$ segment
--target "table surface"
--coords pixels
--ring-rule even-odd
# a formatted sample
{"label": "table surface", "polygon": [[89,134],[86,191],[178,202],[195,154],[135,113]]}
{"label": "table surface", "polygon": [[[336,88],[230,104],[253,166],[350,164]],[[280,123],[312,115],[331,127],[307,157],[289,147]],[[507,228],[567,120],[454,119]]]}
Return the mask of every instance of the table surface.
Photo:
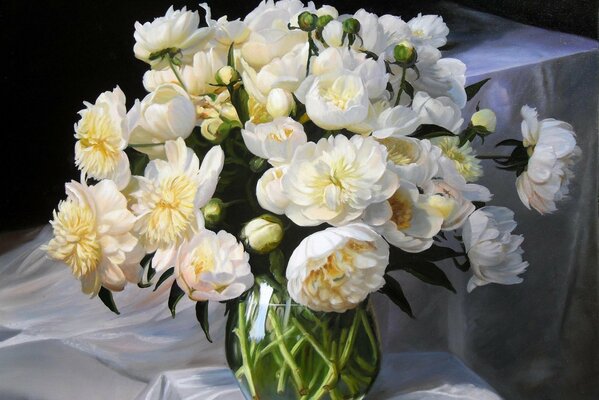
{"label": "table surface", "polygon": [[[210,306],[211,325],[216,342],[210,345],[196,325],[192,302],[181,301],[177,319],[172,319],[166,307],[167,284],[155,292],[134,288],[115,295],[121,311],[121,316],[112,315],[98,300],[89,300],[81,294],[78,282],[71,277],[67,268],[46,258],[38,247],[50,238],[50,228],[2,235],[3,253],[0,259],[0,398],[70,399],[84,396],[90,399],[125,399],[137,397],[151,399],[234,399],[241,398],[230,373],[225,369],[223,342],[224,321],[220,306]],[[422,322],[420,336],[429,329],[427,312],[446,308],[447,298],[433,294],[415,308],[422,313],[421,321],[410,322],[390,315],[396,310],[382,311],[385,345],[389,350],[380,377],[369,399],[495,399],[500,398],[489,385],[456,357],[446,352],[431,351],[441,348],[468,358],[488,377],[496,372],[494,386],[502,383],[500,367],[491,363],[488,357],[495,357],[509,366],[497,353],[471,355],[466,345],[452,345],[450,334],[443,344],[411,346],[410,340],[417,336],[415,325]],[[458,58],[467,63],[470,83],[486,76],[535,65],[543,65],[579,55],[592,55],[586,60],[597,65],[597,41],[523,25],[443,2],[440,13],[445,17],[452,31],[446,56]],[[481,320],[472,321],[453,315],[441,320],[448,325],[476,326]],[[596,197],[596,172],[590,163],[592,193],[584,193],[585,198]],[[596,240],[596,221],[587,238]],[[414,324],[393,334],[388,333],[408,323]],[[588,135],[596,135],[596,111],[595,120]],[[494,302],[501,303],[503,294],[491,296]],[[597,95],[596,85],[591,85],[591,94]],[[499,392],[511,393],[508,385]],[[437,341],[434,328],[430,340]],[[401,319],[395,329],[393,318]],[[596,305],[596,296],[588,304]],[[595,138],[587,143],[597,145]],[[522,354],[532,359],[536,355]],[[406,351],[414,347],[420,351]],[[501,322],[491,318],[500,327]]]}

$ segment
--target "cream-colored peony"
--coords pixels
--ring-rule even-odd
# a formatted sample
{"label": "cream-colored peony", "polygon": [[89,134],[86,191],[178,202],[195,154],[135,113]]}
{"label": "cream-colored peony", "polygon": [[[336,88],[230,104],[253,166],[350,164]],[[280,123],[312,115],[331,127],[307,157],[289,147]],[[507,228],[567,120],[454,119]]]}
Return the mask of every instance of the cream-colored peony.
{"label": "cream-colored peony", "polygon": [[436,176],[439,169],[439,159],[441,156],[441,150],[437,147],[432,145],[428,139],[421,140],[409,137],[399,137],[393,136],[378,141],[387,148],[388,156],[388,166],[393,171],[403,180],[409,181],[420,187],[425,186],[432,178]]}
{"label": "cream-colored peony", "polygon": [[368,207],[364,215],[364,222],[370,225],[392,245],[405,251],[414,253],[423,251],[431,247],[433,243],[433,238],[441,229],[444,219],[435,208],[429,206],[429,196],[419,193],[418,187],[409,181],[400,181],[400,187],[387,201]]}
{"label": "cream-colored peony", "polygon": [[353,16],[360,24],[360,33],[359,31],[360,38],[357,38],[353,46],[357,49],[361,49],[370,51],[376,54],[380,54],[387,48],[387,38],[383,27],[379,22],[379,18],[377,15],[368,12],[363,9],[359,9]]}
{"label": "cream-colored peony", "polygon": [[251,33],[245,22],[238,20],[228,21],[227,15],[213,21],[211,9],[207,3],[201,3],[200,5],[206,12],[205,18],[208,26],[214,29],[214,38],[219,45],[228,49],[231,44],[238,45],[246,41]]}
{"label": "cream-colored peony", "polygon": [[523,251],[520,247],[523,241],[523,236],[510,234],[517,226],[514,220],[514,212],[504,207],[487,206],[480,209],[471,214],[463,229],[463,240],[473,274],[468,283],[467,289],[469,293],[477,287],[492,283],[508,285],[521,283],[522,279],[518,275],[524,272],[528,266],[528,262],[522,260]]}
{"label": "cream-colored peony", "polygon": [[298,26],[297,18],[300,13],[309,10],[314,13],[313,3],[307,8],[300,0],[285,0],[281,1],[263,1],[251,12],[244,18],[243,22],[251,32],[249,37],[241,46],[241,55],[252,67],[259,68],[267,64],[277,57],[281,57],[290,51],[298,44],[305,44],[307,40],[306,33],[300,30],[289,30],[287,25]]}
{"label": "cream-colored peony", "polygon": [[164,57],[158,56],[161,52],[167,51],[177,56],[184,63],[190,63],[194,54],[201,50],[212,37],[214,31],[210,28],[198,28],[200,19],[197,11],[187,11],[186,6],[179,10],[174,10],[172,5],[167,11],[165,16],[157,18],[153,21],[142,24],[136,21],[134,35],[136,42],[134,46],[135,57],[146,62],[156,69],[162,69],[169,66],[168,60]]}
{"label": "cream-colored peony", "polygon": [[434,179],[424,186],[424,193],[428,195],[428,205],[437,211],[439,215],[444,218],[442,229],[446,231],[458,229],[463,225],[470,214],[475,210],[474,201],[481,202],[486,202],[491,200],[492,196],[490,192],[486,187],[472,183],[467,183],[463,176],[458,172],[453,162],[442,155],[439,159],[439,170],[437,179]]}
{"label": "cream-colored peony", "polygon": [[303,125],[288,117],[279,117],[268,123],[255,124],[250,121],[246,122],[245,128],[241,131],[244,142],[251,153],[257,156],[268,160],[270,164],[276,167],[288,164],[291,160],[297,148],[307,142],[307,137],[304,131]]}
{"label": "cream-colored peony", "polygon": [[372,136],[381,139],[387,138],[391,136],[406,136],[412,134],[418,127],[421,124],[419,116],[415,111],[408,107],[403,106],[390,107],[385,107],[383,111],[378,115],[377,121],[373,129]]}
{"label": "cream-colored peony", "polygon": [[527,149],[529,156],[527,168],[517,179],[516,183],[518,195],[526,207],[535,209],[542,214],[557,211],[556,202],[565,198],[569,192],[569,182],[573,176],[572,167],[582,152],[576,144],[575,134],[571,125],[554,119],[546,119],[539,121],[536,110],[525,105],[521,112],[524,119],[522,126],[523,144]]}
{"label": "cream-colored peony", "polygon": [[[219,69],[226,65],[227,54],[223,51],[218,51],[218,49],[209,49],[211,50],[195,53],[191,65],[183,65],[178,73],[188,93],[193,96],[199,96],[216,92],[223,89],[216,85],[215,75]],[[155,91],[162,84],[169,83],[179,85],[180,83],[172,69],[168,68],[160,70],[150,70],[145,73],[143,79],[144,88],[149,92]]]}
{"label": "cream-colored peony", "polygon": [[304,239],[294,251],[289,260],[286,272],[289,293],[293,300],[316,311],[333,312],[344,312],[357,306],[371,293],[376,291],[384,285],[384,273],[389,261],[389,245],[375,232],[369,227],[363,224],[350,224],[342,227],[331,228],[312,234]]}
{"label": "cream-colored peony", "polygon": [[454,133],[458,132],[463,124],[463,120],[460,109],[449,97],[443,97],[433,98],[424,92],[417,92],[414,97],[412,107],[419,115],[422,124],[431,124],[440,126]]}
{"label": "cream-colored peony", "polygon": [[178,251],[175,264],[175,275],[178,286],[194,301],[225,301],[238,297],[253,285],[254,280],[249,263],[249,256],[244,250],[243,244],[239,243],[233,235],[222,230],[217,233],[203,228],[193,236],[190,240],[183,243]]}
{"label": "cream-colored peony", "polygon": [[258,202],[262,208],[279,215],[284,214],[286,209],[289,204],[289,200],[283,190],[282,179],[288,168],[284,166],[282,167],[271,168],[266,171],[258,181],[256,187],[256,194]]}
{"label": "cream-colored peony", "polygon": [[140,235],[140,240],[148,252],[156,251],[153,260],[153,267],[161,271],[172,265],[178,248],[184,240],[189,239],[204,227],[204,221],[200,209],[212,198],[224,163],[224,151],[218,146],[213,147],[205,156],[200,167],[199,159],[193,151],[185,146],[184,140],[180,138],[175,141],[168,141],[165,146],[166,160],[154,159],[146,166],[144,177],[136,177],[139,188],[130,195],[137,201],[131,206],[138,218],[136,228]]}
{"label": "cream-colored peony", "polygon": [[119,192],[115,183],[109,180],[103,180],[94,186],[87,186],[74,181],[66,184],[67,199],[60,202],[51,222],[54,236],[43,248],[51,258],[62,261],[70,267],[74,276],[81,280],[82,292],[95,296],[102,286],[113,291],[121,291],[125,286],[127,281],[137,283],[141,277],[142,269],[139,264],[145,253],[138,244],[138,240],[132,233],[136,218],[127,208],[127,199]]}
{"label": "cream-colored peony", "polygon": [[[162,84],[140,102],[138,100],[128,114],[131,133],[130,138],[130,146],[141,152],[148,154],[151,158],[164,157],[165,153],[164,143],[179,138],[187,138],[191,133],[196,123],[196,109],[188,94],[180,86],[173,84]],[[141,147],[134,146],[141,143]],[[154,146],[147,146],[150,144],[157,144]]]}
{"label": "cream-colored peony", "polygon": [[484,174],[481,165],[481,161],[477,158],[469,141],[460,147],[459,144],[461,139],[457,136],[444,136],[442,137],[432,139],[432,143],[436,146],[440,148],[444,156],[453,161],[454,164],[458,172],[469,182],[473,182],[477,180]]}
{"label": "cream-colored peony", "polygon": [[444,46],[447,42],[447,37],[449,30],[442,17],[437,15],[423,15],[419,12],[418,16],[413,18],[407,23],[411,31],[412,36],[411,41],[418,46],[430,46],[436,48]]}
{"label": "cream-colored peony", "polygon": [[397,176],[387,168],[387,153],[386,148],[371,137],[353,136],[350,140],[342,135],[320,139],[318,143],[308,142],[298,148],[282,180],[283,190],[289,200],[285,213],[293,222],[301,226],[314,226],[325,222],[335,226],[347,224],[360,218],[363,212],[370,204],[379,203],[389,198],[396,190],[399,184]]}
{"label": "cream-colored peony", "polygon": [[129,182],[131,176],[128,157],[124,151],[128,145],[129,135],[127,120],[126,103],[125,95],[118,86],[111,92],[104,92],[99,96],[94,104],[84,102],[86,108],[79,112],[81,119],[75,126],[75,137],[77,141],[75,145],[75,163],[84,174],[97,180],[107,179],[114,180],[120,190],[126,187]]}

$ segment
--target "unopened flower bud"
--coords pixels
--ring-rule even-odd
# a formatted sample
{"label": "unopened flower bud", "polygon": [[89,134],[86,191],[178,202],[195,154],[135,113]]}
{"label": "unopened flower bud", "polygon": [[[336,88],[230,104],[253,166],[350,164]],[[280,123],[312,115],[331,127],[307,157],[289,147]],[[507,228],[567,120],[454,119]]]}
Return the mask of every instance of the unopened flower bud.
{"label": "unopened flower bud", "polygon": [[226,209],[225,205],[222,200],[217,198],[213,198],[202,208],[202,212],[205,220],[206,225],[210,227],[216,226],[225,219],[226,215]]}
{"label": "unopened flower bud", "polygon": [[214,144],[219,144],[225,139],[229,132],[220,128],[225,124],[223,120],[217,117],[218,118],[210,118],[203,121],[201,127],[201,135],[205,138],[210,142]]}
{"label": "unopened flower bud", "polygon": [[414,47],[409,41],[403,41],[394,47],[394,57],[397,62],[404,65],[412,65],[416,62],[417,55],[416,51]]}
{"label": "unopened flower bud", "polygon": [[241,232],[241,239],[248,248],[260,254],[266,254],[277,248],[281,242],[284,236],[284,230],[283,225],[280,219],[270,214],[266,214],[253,219],[244,226]]}
{"label": "unopened flower bud", "polygon": [[316,24],[316,27],[319,29],[323,29],[326,25],[334,19],[331,15],[323,15],[319,17]]}
{"label": "unopened flower bud", "polygon": [[239,73],[232,67],[227,65],[219,69],[216,74],[215,78],[218,84],[223,85],[229,85],[239,80]]}
{"label": "unopened flower bud", "polygon": [[307,11],[303,11],[298,17],[298,24],[300,29],[304,31],[309,32],[313,31],[316,27],[317,22],[318,18],[316,15],[311,13]]}
{"label": "unopened flower bud", "polygon": [[270,91],[267,98],[266,110],[273,118],[290,116],[289,115],[295,106],[295,102],[291,93],[284,89],[279,88],[275,88]]}
{"label": "unopened flower bud", "polygon": [[361,26],[359,21],[357,19],[353,18],[349,18],[342,22],[344,32],[348,33],[349,34],[358,34]]}
{"label": "unopened flower bud", "polygon": [[497,121],[495,113],[489,109],[481,109],[472,115],[471,122],[473,126],[479,126],[485,128],[489,132],[494,132],[496,128],[496,123]]}

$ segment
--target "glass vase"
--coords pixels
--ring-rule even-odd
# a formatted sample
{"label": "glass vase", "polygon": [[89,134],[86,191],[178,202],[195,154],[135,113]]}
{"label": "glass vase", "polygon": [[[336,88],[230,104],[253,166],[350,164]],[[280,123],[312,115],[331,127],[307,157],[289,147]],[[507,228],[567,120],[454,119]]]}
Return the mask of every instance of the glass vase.
{"label": "glass vase", "polygon": [[245,298],[238,301],[229,308],[227,326],[226,349],[227,360],[246,398],[251,400],[286,399],[318,400],[323,399],[363,399],[379,372],[381,352],[379,335],[371,307],[366,300],[355,309],[340,313],[314,312],[308,308],[293,302],[286,296],[272,291],[272,287],[262,285],[249,292]]}

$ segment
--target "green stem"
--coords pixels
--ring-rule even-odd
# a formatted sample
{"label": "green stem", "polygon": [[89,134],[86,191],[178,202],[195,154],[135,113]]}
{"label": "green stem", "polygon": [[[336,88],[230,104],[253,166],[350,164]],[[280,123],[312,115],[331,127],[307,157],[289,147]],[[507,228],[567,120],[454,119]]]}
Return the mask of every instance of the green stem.
{"label": "green stem", "polygon": [[400,101],[401,95],[402,95],[406,77],[406,73],[407,69],[408,68],[402,67],[402,75],[400,85],[398,92],[397,98],[395,103],[394,106],[398,106]]}
{"label": "green stem", "polygon": [[250,362],[247,345],[246,336],[245,311],[246,307],[244,302],[240,302],[238,312],[238,322],[239,328],[236,332],[239,341],[242,358],[243,365],[245,369],[244,374],[248,383],[249,388],[252,398],[257,399],[258,398],[250,366]]}
{"label": "green stem", "polygon": [[[292,376],[300,394],[304,399],[306,390],[300,372],[299,368],[295,362],[289,351],[285,345],[283,341],[279,341],[279,349],[285,361],[290,367]],[[281,326],[280,328],[279,322],[276,316],[276,312],[272,309],[268,311],[268,317],[271,324],[275,333],[275,337],[278,338],[282,337]]]}
{"label": "green stem", "polygon": [[355,340],[357,335],[358,321],[362,319],[358,317],[357,311],[354,315],[354,318],[344,347],[343,352],[340,358],[339,366],[339,370],[342,371],[346,364],[354,347]]}
{"label": "green stem", "polygon": [[170,67],[178,81],[181,86],[186,92],[188,91],[173,61],[173,57],[169,54],[166,55]]}
{"label": "green stem", "polygon": [[375,335],[372,330],[370,326],[370,321],[369,323],[368,318],[364,310],[360,308],[356,311],[359,313],[362,320],[365,331],[369,339],[373,352],[378,353],[378,349],[377,342]]}

